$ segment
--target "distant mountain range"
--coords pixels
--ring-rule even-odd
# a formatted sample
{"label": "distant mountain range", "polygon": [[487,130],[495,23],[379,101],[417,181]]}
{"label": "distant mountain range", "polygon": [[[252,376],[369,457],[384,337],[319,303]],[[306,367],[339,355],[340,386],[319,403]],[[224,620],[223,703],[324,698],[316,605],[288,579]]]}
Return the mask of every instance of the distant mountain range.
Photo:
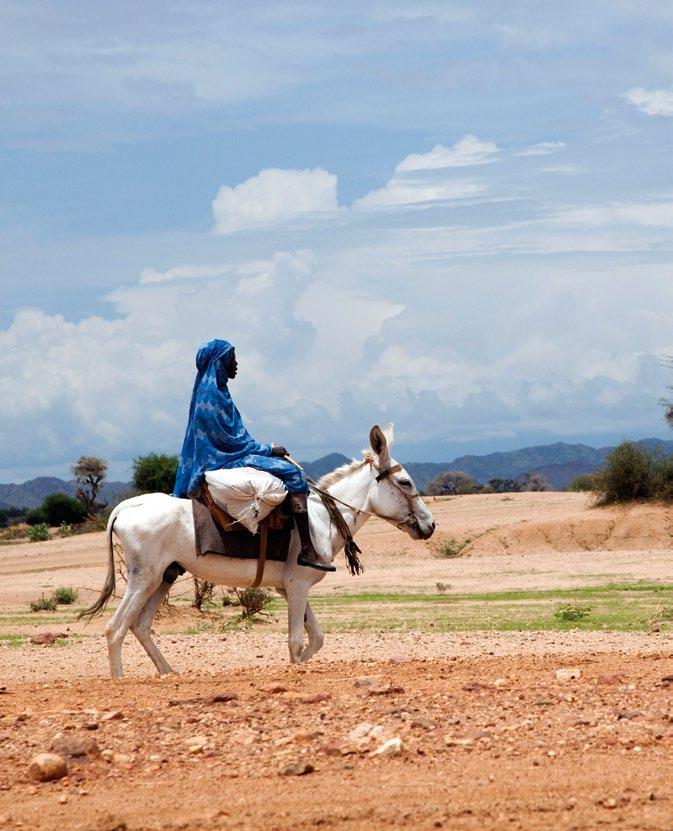
{"label": "distant mountain range", "polygon": [[[428,481],[444,471],[461,470],[486,485],[493,478],[517,478],[527,473],[537,473],[543,476],[553,489],[562,490],[577,476],[600,469],[612,447],[594,448],[586,445],[559,443],[523,448],[515,451],[499,452],[486,455],[466,455],[447,462],[405,462],[405,466],[419,489],[423,489]],[[61,492],[74,496],[77,486],[74,480],[66,481],[56,477],[39,477],[22,484],[0,484],[0,507],[32,508],[40,506],[47,494]],[[350,461],[349,457],[339,453],[331,453],[315,461],[301,463],[309,476],[315,480],[337,467]],[[114,504],[132,493],[131,483],[107,482],[101,493],[102,500]],[[657,451],[665,455],[673,455],[673,441],[651,438],[636,442],[651,452]]]}

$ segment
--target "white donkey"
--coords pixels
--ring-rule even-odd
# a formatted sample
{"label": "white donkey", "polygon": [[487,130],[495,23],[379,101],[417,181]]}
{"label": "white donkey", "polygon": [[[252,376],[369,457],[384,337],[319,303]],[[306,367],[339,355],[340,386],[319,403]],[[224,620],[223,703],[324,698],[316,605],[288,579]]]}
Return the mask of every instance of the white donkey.
{"label": "white donkey", "polygon": [[[106,627],[111,677],[122,677],[121,647],[130,627],[161,675],[173,671],[150,636],[153,616],[172,585],[163,576],[172,563],[177,563],[196,577],[220,585],[243,587],[252,585],[258,562],[213,554],[196,555],[191,501],[156,493],[125,500],[113,510],[107,525],[108,569],[106,581],[98,600],[79,616],[91,618],[102,611],[115,590],[115,571],[112,529],[122,542],[126,561],[128,584],[124,597]],[[369,433],[372,452],[366,451],[363,459],[344,466],[323,477],[318,485],[334,496],[352,534],[356,533],[373,514],[408,532],[413,539],[428,539],[436,529],[433,517],[418,493],[410,476],[390,456],[394,428],[392,424],[382,429],[376,424]],[[294,529],[287,562],[266,561],[262,586],[274,587],[287,599],[289,653],[292,662],[307,661],[323,644],[323,633],[308,601],[309,590],[326,574],[296,563],[300,540]],[[318,555],[331,562],[344,544],[319,497],[312,495],[309,501],[311,534]],[[304,627],[308,636],[308,643],[304,646]]]}

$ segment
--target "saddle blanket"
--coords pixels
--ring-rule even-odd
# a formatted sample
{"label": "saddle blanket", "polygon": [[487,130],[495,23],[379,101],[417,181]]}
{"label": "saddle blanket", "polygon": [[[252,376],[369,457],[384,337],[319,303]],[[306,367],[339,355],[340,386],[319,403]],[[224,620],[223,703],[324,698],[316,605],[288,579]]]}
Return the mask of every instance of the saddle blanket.
{"label": "saddle blanket", "polygon": [[[236,521],[233,526],[234,530],[224,532],[215,521],[207,506],[199,501],[192,499],[196,555],[200,556],[209,553],[246,559],[258,559],[260,534],[253,534]],[[290,511],[283,505],[276,509],[273,516],[269,518],[269,526],[267,544],[267,560],[286,562],[294,523]]]}

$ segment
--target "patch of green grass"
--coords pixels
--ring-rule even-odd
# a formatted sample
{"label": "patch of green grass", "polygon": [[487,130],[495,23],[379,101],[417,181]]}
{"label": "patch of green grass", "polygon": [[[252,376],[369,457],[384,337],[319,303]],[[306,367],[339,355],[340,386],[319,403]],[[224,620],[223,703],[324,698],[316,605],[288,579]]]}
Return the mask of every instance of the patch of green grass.
{"label": "patch of green grass", "polygon": [[28,641],[28,637],[24,635],[10,634],[0,634],[0,645],[17,648],[21,646]]}

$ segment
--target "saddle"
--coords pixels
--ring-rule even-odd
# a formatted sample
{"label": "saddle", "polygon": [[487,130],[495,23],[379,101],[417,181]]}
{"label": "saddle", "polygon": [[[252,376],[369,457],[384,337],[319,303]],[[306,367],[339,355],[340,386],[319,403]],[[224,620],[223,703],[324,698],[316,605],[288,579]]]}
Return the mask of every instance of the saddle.
{"label": "saddle", "polygon": [[196,555],[217,554],[245,559],[257,559],[257,571],[252,587],[259,586],[263,577],[266,560],[285,562],[287,559],[294,522],[289,503],[289,496],[264,519],[260,522],[258,534],[253,534],[216,504],[205,482],[201,488],[198,499],[192,499],[192,505],[194,522]]}

